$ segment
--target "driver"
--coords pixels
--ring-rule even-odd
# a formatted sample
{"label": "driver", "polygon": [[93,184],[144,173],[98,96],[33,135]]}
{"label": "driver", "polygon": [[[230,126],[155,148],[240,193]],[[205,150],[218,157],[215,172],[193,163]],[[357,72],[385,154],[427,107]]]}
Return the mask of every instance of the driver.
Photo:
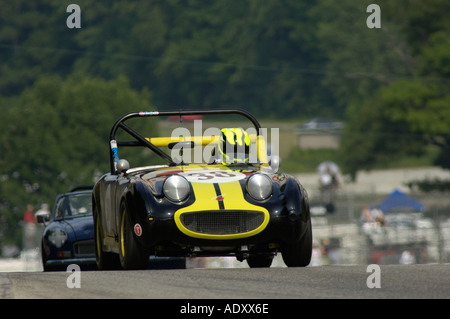
{"label": "driver", "polygon": [[223,128],[221,131],[222,134],[218,144],[218,153],[223,165],[229,165],[235,163],[248,163],[249,159],[250,142],[250,138],[247,132],[240,128]]}

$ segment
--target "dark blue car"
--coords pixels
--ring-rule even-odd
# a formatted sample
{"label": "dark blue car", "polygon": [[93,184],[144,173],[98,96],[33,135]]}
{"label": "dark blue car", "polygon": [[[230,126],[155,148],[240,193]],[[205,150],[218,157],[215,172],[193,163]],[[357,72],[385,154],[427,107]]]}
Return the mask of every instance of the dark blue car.
{"label": "dark blue car", "polygon": [[43,267],[44,271],[63,269],[70,264],[76,264],[80,266],[95,266],[96,261],[95,257],[94,234],[94,229],[92,211],[92,187],[88,186],[81,186],[73,189],[66,193],[57,196],[50,216],[37,216],[38,222],[44,223],[45,227],[43,233],[41,247]]}

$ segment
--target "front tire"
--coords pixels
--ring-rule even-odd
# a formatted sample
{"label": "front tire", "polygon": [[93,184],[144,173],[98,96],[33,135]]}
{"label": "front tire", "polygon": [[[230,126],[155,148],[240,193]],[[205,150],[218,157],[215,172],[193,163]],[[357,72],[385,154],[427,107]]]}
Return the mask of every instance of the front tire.
{"label": "front tire", "polygon": [[312,232],[311,221],[310,218],[306,224],[307,229],[303,235],[299,240],[294,243],[285,245],[282,251],[282,257],[285,264],[289,267],[305,267],[309,265],[311,260],[312,252]]}
{"label": "front tire", "polygon": [[120,239],[120,263],[123,269],[147,269],[149,262],[149,252],[143,247],[138,243],[134,235],[133,230],[125,203],[121,203],[121,216]]}
{"label": "front tire", "polygon": [[111,270],[120,268],[119,260],[117,254],[112,253],[103,251],[101,226],[98,211],[94,215],[94,223],[95,245],[95,251],[97,268],[100,270]]}

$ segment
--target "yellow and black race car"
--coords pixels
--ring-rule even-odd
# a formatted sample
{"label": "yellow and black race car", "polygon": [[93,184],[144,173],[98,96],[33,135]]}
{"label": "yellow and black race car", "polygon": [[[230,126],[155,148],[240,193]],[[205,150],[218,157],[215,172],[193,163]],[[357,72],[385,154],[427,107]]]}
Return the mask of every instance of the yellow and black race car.
{"label": "yellow and black race car", "polygon": [[[307,192],[295,177],[277,171],[278,157],[274,154],[268,162],[264,132],[257,120],[248,112],[238,109],[225,110],[158,111],[128,113],[117,120],[110,133],[110,172],[102,176],[94,186],[93,203],[97,266],[101,269],[119,268],[134,269],[146,268],[150,256],[178,257],[183,256],[234,256],[241,261],[246,259],[250,267],[270,267],[274,256],[280,251],[286,265],[290,267],[303,267],[309,265],[312,248],[312,232]],[[186,128],[175,127],[170,137],[145,137],[128,123],[163,116],[181,116],[200,115],[205,119],[194,121],[194,135],[190,135],[188,127],[193,123],[185,123]],[[166,164],[131,168],[127,160],[119,156],[119,150],[141,149],[146,147],[165,160]],[[232,117],[237,116],[252,124],[250,128],[203,129],[206,117],[211,115],[223,118],[223,122],[241,123]],[[118,139],[124,135],[132,140]]]}

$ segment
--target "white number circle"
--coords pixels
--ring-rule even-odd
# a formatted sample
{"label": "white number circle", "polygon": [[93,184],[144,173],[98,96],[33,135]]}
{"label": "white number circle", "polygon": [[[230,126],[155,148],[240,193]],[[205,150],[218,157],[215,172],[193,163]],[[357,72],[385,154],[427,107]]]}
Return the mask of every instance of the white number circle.
{"label": "white number circle", "polygon": [[191,182],[206,183],[223,183],[237,181],[245,178],[245,174],[239,172],[231,171],[218,170],[216,171],[201,170],[197,171],[189,171],[178,174],[181,175]]}

